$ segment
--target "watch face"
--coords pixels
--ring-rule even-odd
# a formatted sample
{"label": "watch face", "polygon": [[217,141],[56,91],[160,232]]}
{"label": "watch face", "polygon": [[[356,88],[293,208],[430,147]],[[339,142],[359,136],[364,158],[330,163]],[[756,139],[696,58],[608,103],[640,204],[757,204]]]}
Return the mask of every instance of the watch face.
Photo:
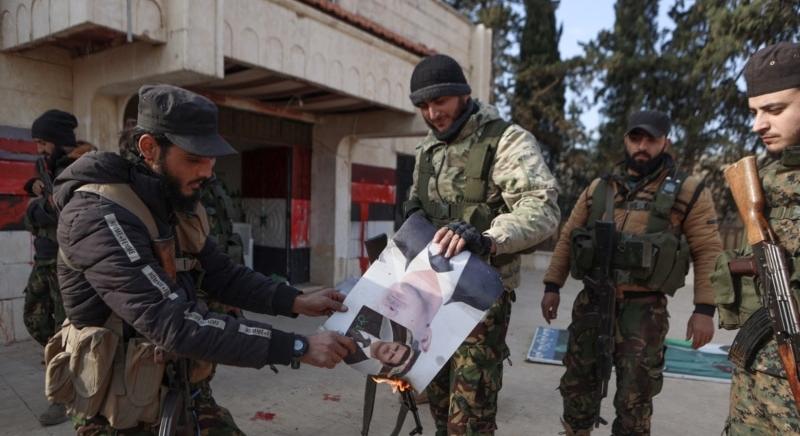
{"label": "watch face", "polygon": [[296,351],[298,352],[303,350],[304,346],[304,345],[303,341],[299,339],[295,339],[294,342],[294,351]]}

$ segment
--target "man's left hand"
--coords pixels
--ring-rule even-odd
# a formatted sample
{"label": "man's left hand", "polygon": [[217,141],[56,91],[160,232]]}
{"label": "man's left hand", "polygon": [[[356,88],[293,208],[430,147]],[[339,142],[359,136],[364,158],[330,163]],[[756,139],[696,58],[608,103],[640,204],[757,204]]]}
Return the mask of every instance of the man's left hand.
{"label": "man's left hand", "polygon": [[697,349],[709,343],[713,337],[714,331],[713,318],[714,317],[698,313],[693,313],[690,318],[687,325],[686,340],[692,339],[692,348]]}
{"label": "man's left hand", "polygon": [[465,248],[477,255],[483,256],[494,251],[495,244],[491,238],[478,232],[476,228],[470,224],[462,221],[453,223],[438,230],[434,237],[432,242],[440,245],[443,257],[448,258],[457,255],[462,252]]}
{"label": "man's left hand", "polygon": [[335,311],[346,312],[348,308],[342,303],[345,299],[345,295],[334,289],[329,288],[311,293],[298,295],[295,300],[292,309],[294,313],[310,316],[331,316]]}

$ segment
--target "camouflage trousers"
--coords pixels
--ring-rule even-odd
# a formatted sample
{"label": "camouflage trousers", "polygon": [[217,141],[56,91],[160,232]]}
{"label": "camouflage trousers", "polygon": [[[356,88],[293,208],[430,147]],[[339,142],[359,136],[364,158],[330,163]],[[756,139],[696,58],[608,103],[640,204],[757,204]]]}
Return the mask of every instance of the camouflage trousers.
{"label": "camouflage trousers", "polygon": [[[732,378],[729,414],[726,426],[727,434],[732,436],[751,435],[800,434],[800,414],[797,409],[787,380],[783,377],[757,370],[752,372],[736,367]],[[758,353],[754,366],[763,368],[775,373],[783,373],[782,368],[778,369],[780,360],[774,338]]]}
{"label": "camouflage trousers", "polygon": [[25,289],[24,312],[23,319],[28,332],[36,341],[45,346],[49,340],[61,326],[65,318],[65,313],[57,279],[56,260],[35,260]]}
{"label": "camouflage trousers", "polygon": [[[653,411],[652,398],[661,391],[663,379],[662,373],[664,364],[664,342],[669,326],[665,295],[651,295],[622,299],[617,302],[614,361],[617,389],[614,401],[616,416],[612,428],[612,435],[650,435],[650,419]],[[590,291],[584,289],[577,297],[573,307],[567,350],[564,360],[566,371],[561,380],[559,388],[563,399],[564,421],[576,431],[592,427],[600,404],[594,395],[600,383],[597,373],[596,342],[597,338],[596,307],[591,300]]]}
{"label": "camouflage trousers", "polygon": [[426,390],[430,403],[430,407],[436,426],[436,435],[492,435],[497,428],[496,419],[498,394],[502,386],[503,360],[510,356],[505,340],[510,318],[512,291],[507,291],[489,308],[484,318],[475,328],[433,380]]}
{"label": "camouflage trousers", "polygon": [[[209,383],[213,375],[198,383],[190,385],[194,403],[193,409],[200,436],[246,436],[243,432],[239,429],[228,409],[218,405],[212,395],[212,391]],[[123,430],[111,429],[104,417],[96,417],[89,420],[73,419],[77,435],[82,436],[154,436],[158,434],[158,424],[154,425],[141,423],[136,427]]]}

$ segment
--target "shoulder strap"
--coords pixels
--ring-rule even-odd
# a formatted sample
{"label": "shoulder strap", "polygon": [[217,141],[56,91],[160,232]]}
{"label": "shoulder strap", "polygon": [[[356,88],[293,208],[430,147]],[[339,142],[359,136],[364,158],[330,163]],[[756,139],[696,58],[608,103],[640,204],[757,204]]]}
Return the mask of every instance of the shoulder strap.
{"label": "shoulder strap", "polygon": [[681,221],[681,228],[686,220],[691,210],[697,201],[700,195],[705,187],[705,182],[701,181],[696,188],[689,202],[686,207],[684,215]]}
{"label": "shoulder strap", "polygon": [[491,167],[498,144],[503,134],[512,123],[500,119],[496,119],[486,124],[477,143],[471,146],[469,151],[465,168],[465,176],[466,180],[464,190],[464,202],[481,202],[485,201],[489,171]]}
{"label": "shoulder strap", "polygon": [[86,184],[77,189],[77,191],[90,192],[98,195],[111,201],[124,208],[133,214],[143,222],[147,229],[151,239],[155,240],[159,239],[159,232],[154,218],[150,210],[128,184],[120,183],[112,184]]}
{"label": "shoulder strap", "polygon": [[[80,187],[75,191],[88,192],[93,193],[109,200],[124,208],[129,211],[142,221],[146,227],[151,240],[157,240],[159,237],[158,229],[152,213],[128,184],[87,184]],[[64,264],[69,268],[76,271],[80,271],[67,257],[61,248],[58,249],[58,255]]]}
{"label": "shoulder strap", "polygon": [[418,170],[418,178],[417,195],[422,206],[427,211],[430,203],[429,192],[429,184],[432,177],[434,177],[434,170],[432,160],[432,148],[430,148],[421,152],[417,170]]}
{"label": "shoulder strap", "polygon": [[681,190],[682,186],[688,175],[687,173],[673,169],[658,189],[653,201],[647,224],[646,233],[655,233],[665,231],[669,226],[669,220],[670,212]]}
{"label": "shoulder strap", "polygon": [[610,189],[610,184],[608,176],[602,176],[591,196],[592,200],[589,216],[587,222],[587,226],[593,226],[595,222],[602,219],[604,214],[607,213],[609,198],[611,203],[611,216],[613,220],[613,189]]}

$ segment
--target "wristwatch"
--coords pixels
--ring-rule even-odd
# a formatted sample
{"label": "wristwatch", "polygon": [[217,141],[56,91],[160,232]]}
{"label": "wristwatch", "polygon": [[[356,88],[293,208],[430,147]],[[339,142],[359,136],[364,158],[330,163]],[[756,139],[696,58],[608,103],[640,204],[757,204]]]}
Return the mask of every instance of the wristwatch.
{"label": "wristwatch", "polygon": [[300,359],[307,353],[309,345],[307,339],[303,336],[299,335],[295,335],[294,340],[291,363],[291,369],[298,369],[300,366]]}

